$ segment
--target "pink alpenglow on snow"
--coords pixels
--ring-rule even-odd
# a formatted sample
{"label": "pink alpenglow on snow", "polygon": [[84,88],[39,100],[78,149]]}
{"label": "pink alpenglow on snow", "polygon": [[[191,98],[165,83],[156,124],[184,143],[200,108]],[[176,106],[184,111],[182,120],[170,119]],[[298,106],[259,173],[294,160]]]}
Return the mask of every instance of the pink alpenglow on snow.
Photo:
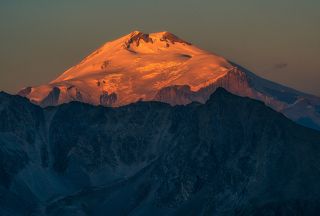
{"label": "pink alpenglow on snow", "polygon": [[264,79],[216,54],[201,49],[169,32],[161,32],[148,34],[135,31],[114,41],[108,42],[84,59],[77,65],[72,67],[48,84],[35,87],[29,87],[22,90],[18,93],[28,98],[34,103],[44,107],[57,105],[74,101],[79,101],[90,104],[116,107],[140,101],[162,101],[172,105],[187,104],[194,101],[205,103],[216,88],[222,87],[235,94],[260,100],[296,121],[305,120],[311,120],[315,126],[320,128],[320,114],[317,109],[320,105],[320,99],[314,96],[300,92]]}

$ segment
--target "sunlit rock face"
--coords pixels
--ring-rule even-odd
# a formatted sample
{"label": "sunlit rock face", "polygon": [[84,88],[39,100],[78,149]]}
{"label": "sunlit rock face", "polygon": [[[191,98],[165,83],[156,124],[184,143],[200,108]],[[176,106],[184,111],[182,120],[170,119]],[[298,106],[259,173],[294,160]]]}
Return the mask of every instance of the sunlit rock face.
{"label": "sunlit rock face", "polygon": [[[195,101],[204,103],[217,87],[222,87],[235,94],[261,100],[273,108],[284,113],[290,118],[306,126],[320,129],[320,112],[316,107],[320,107],[320,99],[316,97],[291,89],[263,79],[220,56],[201,49],[190,43],[183,40],[169,32],[162,32],[147,34],[139,31],[135,31],[127,35],[105,44],[75,66],[66,71],[60,76],[49,84],[23,89],[19,94],[28,98],[34,103],[44,107],[66,103],[72,101],[79,101],[91,104],[116,107],[129,104],[138,101],[150,101],[155,100],[169,103],[172,105],[187,104]],[[301,104],[301,100],[306,101]]]}
{"label": "sunlit rock face", "polygon": [[[42,108],[32,104],[25,98],[0,93],[0,215],[59,215],[63,216],[76,215],[123,215],[146,216],[152,215],[193,216],[215,215],[220,216],[257,215],[318,215],[320,203],[320,174],[319,169],[320,147],[320,132],[300,126],[258,101],[233,95],[219,87],[205,104],[193,103],[183,106],[173,106],[158,102],[140,102],[117,108],[96,106],[75,102],[54,107]],[[186,87],[182,87],[185,93],[191,90]]]}

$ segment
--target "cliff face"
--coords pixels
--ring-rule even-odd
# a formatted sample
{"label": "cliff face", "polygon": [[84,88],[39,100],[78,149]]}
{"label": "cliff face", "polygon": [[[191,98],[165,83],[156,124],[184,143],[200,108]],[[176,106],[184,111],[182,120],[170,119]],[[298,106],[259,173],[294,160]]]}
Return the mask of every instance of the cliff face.
{"label": "cliff face", "polygon": [[[224,88],[233,93],[242,96],[249,96],[253,98],[258,98],[259,96],[251,86],[248,78],[247,74],[246,74],[235,67],[228,71],[225,75],[220,78],[218,78],[215,82],[203,87],[196,91],[192,91],[189,85],[181,86],[170,86],[162,89],[158,91],[154,99],[154,100],[163,102],[168,103],[172,105],[183,104],[188,104],[192,102],[197,102],[204,103],[208,100],[210,96],[216,89],[220,87]],[[266,98],[260,97],[261,100],[266,100]]]}
{"label": "cliff face", "polygon": [[184,106],[172,106],[158,102],[141,102],[118,108],[96,107],[76,102],[59,106],[42,109],[17,96],[0,93],[0,163],[1,167],[0,190],[5,196],[0,197],[0,214],[26,215],[30,213],[37,215],[212,215],[291,215],[299,211],[303,215],[311,215],[319,210],[320,191],[319,180],[320,133],[295,124],[282,115],[265,106],[262,102],[236,96],[219,87],[205,104],[194,103]]}

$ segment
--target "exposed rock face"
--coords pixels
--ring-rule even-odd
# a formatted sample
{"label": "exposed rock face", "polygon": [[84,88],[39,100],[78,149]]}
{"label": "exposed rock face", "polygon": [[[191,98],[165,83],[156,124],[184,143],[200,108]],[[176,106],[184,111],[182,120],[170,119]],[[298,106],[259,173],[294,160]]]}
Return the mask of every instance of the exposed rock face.
{"label": "exposed rock face", "polygon": [[[313,215],[320,210],[320,175],[318,171],[320,154],[320,133],[295,124],[282,115],[267,107],[262,102],[236,96],[218,88],[205,104],[194,103],[184,106],[172,106],[158,102],[141,102],[118,108],[97,107],[76,102],[43,109],[18,96],[11,96],[0,92],[0,195],[0,211],[0,215],[244,215]],[[184,91],[188,92],[189,88],[183,87]]]}
{"label": "exposed rock face", "polygon": [[171,86],[163,88],[157,92],[157,93],[154,99],[155,101],[159,101],[171,104],[171,105],[188,104],[192,102],[193,101],[199,101],[199,99],[197,97],[197,93],[192,91],[188,85],[183,85],[185,86]]}
{"label": "exposed rock face", "polygon": [[18,96],[19,95],[23,97],[26,97],[31,93],[32,89],[32,87],[27,87],[18,92]]}
{"label": "exposed rock face", "polygon": [[53,87],[53,88],[50,92],[47,97],[46,97],[42,100],[40,105],[44,107],[49,106],[55,106],[59,104],[60,89],[57,87]]}
{"label": "exposed rock face", "polygon": [[74,86],[70,86],[67,90],[68,94],[72,100],[73,101],[81,101],[79,102],[83,101],[82,95],[80,91]]}
{"label": "exposed rock face", "polygon": [[[142,40],[146,43],[151,43],[151,45],[154,41],[150,35],[142,32],[136,31],[134,31],[129,35],[129,39],[125,42],[125,48],[130,49],[130,48],[132,44],[136,46],[137,47],[139,47],[140,43],[141,39]],[[166,47],[170,47],[170,44],[180,43],[183,44],[190,45],[192,44],[181,39],[175,35],[169,32],[163,32],[160,34],[162,34],[158,39],[163,42],[166,42]]]}
{"label": "exposed rock face", "polygon": [[192,91],[189,86],[172,86],[161,89],[155,96],[154,100],[168,103],[172,105],[181,104],[187,104],[195,101],[197,102],[204,103],[208,100],[210,96],[216,89],[220,87],[224,88],[233,93],[242,96],[246,96],[260,100],[265,102],[269,106],[277,110],[282,110],[287,107],[287,103],[277,99],[272,94],[268,93],[263,93],[257,92],[252,83],[253,77],[249,74],[244,72],[236,67],[234,67],[224,76],[218,79],[213,83],[209,85],[199,89],[198,91]]}
{"label": "exposed rock face", "polygon": [[132,44],[133,44],[138,47],[140,44],[140,40],[142,40],[147,43],[153,43],[152,37],[151,39],[149,36],[149,34],[147,34],[140,32],[136,31],[136,32],[131,33],[131,35],[127,42],[125,42],[125,46],[128,50]]}
{"label": "exposed rock face", "polygon": [[161,39],[159,40],[164,41],[165,41],[169,44],[170,42],[171,44],[180,43],[189,45],[193,45],[192,44],[181,39],[175,35],[169,32],[164,32],[164,34],[163,34]]}
{"label": "exposed rock face", "polygon": [[117,99],[117,95],[115,93],[111,93],[110,96],[107,91],[106,93],[100,96],[100,104],[104,106],[111,106],[116,103]]}

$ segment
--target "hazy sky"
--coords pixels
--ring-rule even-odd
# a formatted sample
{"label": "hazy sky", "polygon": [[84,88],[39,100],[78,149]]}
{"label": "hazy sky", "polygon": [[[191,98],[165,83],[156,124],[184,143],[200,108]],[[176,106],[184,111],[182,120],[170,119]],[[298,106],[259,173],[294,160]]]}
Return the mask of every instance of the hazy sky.
{"label": "hazy sky", "polygon": [[117,38],[134,30],[139,30],[147,33],[167,30],[200,47],[223,56],[251,70],[261,76],[297,89],[320,95],[320,0],[182,0],[178,1],[170,0],[65,0],[0,0],[0,89],[14,93],[23,87],[37,85],[49,82],[71,66],[78,63],[85,56],[107,41]]}

